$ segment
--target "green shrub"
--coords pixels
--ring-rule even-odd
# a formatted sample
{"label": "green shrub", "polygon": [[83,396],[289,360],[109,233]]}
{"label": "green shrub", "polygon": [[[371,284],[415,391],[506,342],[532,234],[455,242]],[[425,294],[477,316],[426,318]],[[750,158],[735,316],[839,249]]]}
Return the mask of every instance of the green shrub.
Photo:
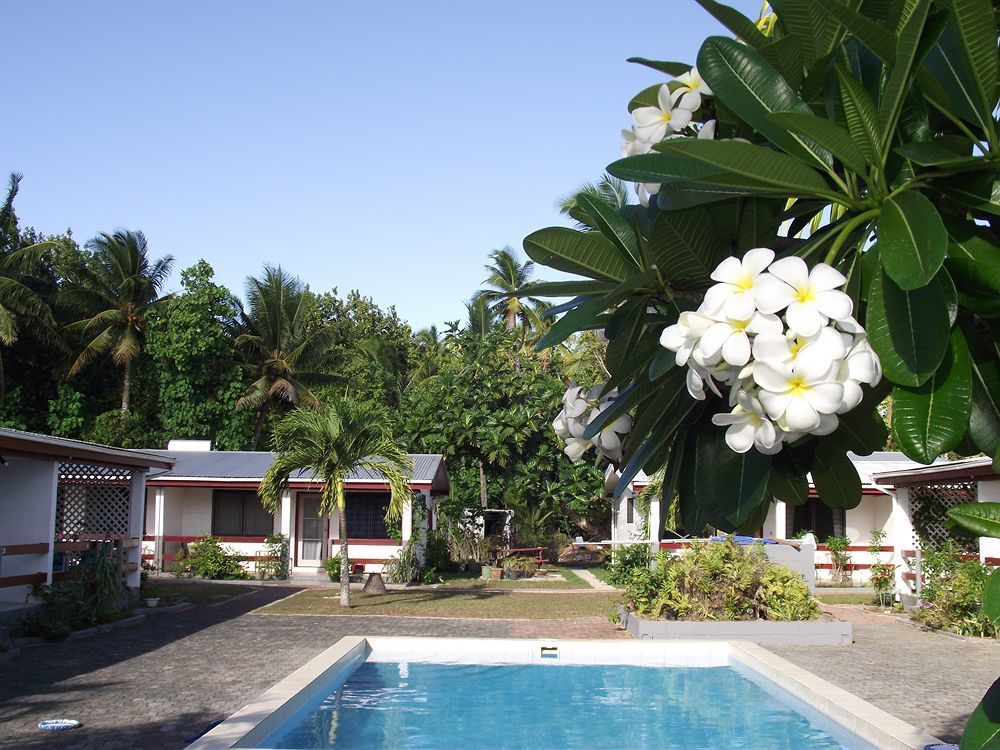
{"label": "green shrub", "polygon": [[281,533],[274,533],[265,537],[265,558],[258,561],[257,568],[258,577],[262,580],[273,579],[286,580],[289,576],[289,542],[288,537]]}
{"label": "green shrub", "polygon": [[439,574],[450,570],[455,567],[452,561],[448,541],[445,535],[435,531],[427,532],[424,550],[424,568]]}
{"label": "green shrub", "polygon": [[798,574],[768,561],[762,545],[741,546],[729,539],[719,543],[695,542],[681,554],[671,555],[661,550],[654,558],[652,571],[644,567],[631,569],[625,576],[625,603],[630,610],[650,617],[685,620],[803,620],[815,618],[819,613],[818,605],[809,593],[805,580]]}
{"label": "green shrub", "polygon": [[235,552],[222,546],[221,539],[214,537],[209,536],[191,543],[184,559],[184,564],[189,572],[202,578],[214,580],[236,580],[249,578],[247,574]]}
{"label": "green shrub", "polygon": [[[324,562],[324,568],[331,582],[336,583],[340,583],[340,572],[341,558],[339,554],[327,558]],[[350,559],[348,559],[348,572],[349,578],[353,567]]]}
{"label": "green shrub", "polygon": [[633,544],[629,545],[620,545],[613,548],[612,555],[604,561],[605,568],[609,571],[608,582],[612,585],[618,587],[624,586],[633,570],[648,567],[649,563],[649,546],[644,544]]}
{"label": "green shrub", "polygon": [[537,562],[532,558],[520,556],[508,556],[501,561],[504,577],[513,579],[533,577],[538,567]]}
{"label": "green shrub", "polygon": [[991,570],[977,560],[962,560],[960,547],[951,539],[944,544],[926,549],[922,561],[922,574],[927,578],[922,588],[922,599],[920,607],[912,613],[913,619],[928,626],[975,637],[997,637],[1000,633],[996,624],[989,620],[982,608],[983,593]]}
{"label": "green shrub", "polygon": [[841,537],[831,536],[827,538],[825,543],[828,549],[831,561],[831,583],[849,583],[849,573],[847,567],[850,563],[851,558],[848,550],[852,542],[850,538],[846,537]]}
{"label": "green shrub", "polygon": [[419,579],[421,572],[421,567],[416,555],[415,540],[412,536],[395,557],[391,558],[384,566],[384,571],[389,580],[396,583],[408,584]]}

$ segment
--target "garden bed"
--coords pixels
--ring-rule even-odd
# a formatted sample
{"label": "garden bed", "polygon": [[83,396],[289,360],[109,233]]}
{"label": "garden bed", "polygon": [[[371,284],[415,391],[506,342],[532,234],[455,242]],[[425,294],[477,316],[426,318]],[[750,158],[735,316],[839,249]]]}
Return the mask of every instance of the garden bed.
{"label": "garden bed", "polygon": [[765,620],[743,621],[700,621],[654,620],[643,618],[619,606],[619,616],[622,624],[636,640],[647,639],[740,640],[763,645],[850,645],[853,641],[853,632],[851,623],[836,621],[813,620],[809,621],[777,621]]}

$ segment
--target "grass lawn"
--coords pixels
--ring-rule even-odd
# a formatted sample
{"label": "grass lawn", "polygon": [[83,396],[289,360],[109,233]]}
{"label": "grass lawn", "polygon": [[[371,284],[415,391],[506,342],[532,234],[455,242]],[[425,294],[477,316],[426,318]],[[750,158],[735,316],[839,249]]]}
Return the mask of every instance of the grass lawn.
{"label": "grass lawn", "polygon": [[610,580],[611,574],[609,570],[602,565],[587,566],[590,573],[596,577],[599,580],[609,585],[613,585]]}
{"label": "grass lawn", "polygon": [[206,605],[221,602],[257,589],[245,586],[204,581],[156,581],[152,583],[161,598],[169,600],[160,604],[170,604],[187,601],[194,605]]}
{"label": "grass lawn", "polygon": [[573,619],[585,617],[605,617],[613,611],[616,596],[605,594],[536,593],[428,590],[392,592],[382,595],[351,594],[351,609],[342,609],[339,604],[339,592],[327,590],[308,590],[281,600],[258,611],[259,614],[368,616],[373,615],[487,619]]}
{"label": "grass lawn", "polygon": [[568,569],[558,565],[548,564],[545,568],[563,576],[564,580],[527,579],[513,580],[486,580],[464,574],[445,574],[443,582],[438,584],[439,587],[454,588],[470,588],[478,590],[495,590],[542,589],[546,590],[573,589],[591,589],[591,587],[577,575]]}
{"label": "grass lawn", "polygon": [[821,602],[826,604],[859,605],[869,605],[874,603],[874,595],[869,593],[868,594],[856,593],[838,593],[826,594],[822,592],[822,589],[817,589],[816,598]]}

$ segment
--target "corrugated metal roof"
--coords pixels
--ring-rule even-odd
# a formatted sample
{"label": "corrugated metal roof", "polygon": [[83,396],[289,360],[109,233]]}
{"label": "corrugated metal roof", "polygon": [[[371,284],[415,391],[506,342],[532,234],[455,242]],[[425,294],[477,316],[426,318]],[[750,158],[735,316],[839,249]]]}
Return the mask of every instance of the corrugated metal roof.
{"label": "corrugated metal roof", "polygon": [[[191,479],[233,479],[260,480],[274,461],[276,454],[272,452],[226,451],[171,451],[151,450],[150,453],[176,458],[173,469],[149,475],[151,480],[184,478]],[[443,456],[439,454],[410,454],[413,470],[410,477],[412,482],[433,482],[443,470]],[[370,481],[383,481],[383,477],[373,472],[355,468],[349,474],[347,480],[359,482]],[[312,471],[304,470],[293,474],[290,479],[312,479]]]}
{"label": "corrugated metal roof", "polygon": [[0,449],[5,451],[44,455],[64,461],[125,464],[139,468],[147,468],[153,466],[166,467],[173,463],[171,454],[161,451],[143,451],[110,446],[74,439],[57,437],[8,428],[0,428]]}

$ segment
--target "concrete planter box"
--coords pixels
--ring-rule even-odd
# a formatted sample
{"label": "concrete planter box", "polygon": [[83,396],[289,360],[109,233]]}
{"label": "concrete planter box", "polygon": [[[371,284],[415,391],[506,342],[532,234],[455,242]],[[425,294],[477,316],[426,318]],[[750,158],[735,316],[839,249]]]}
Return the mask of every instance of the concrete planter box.
{"label": "concrete planter box", "polygon": [[746,641],[765,646],[774,645],[850,645],[853,641],[851,623],[835,621],[698,621],[647,620],[620,607],[619,612],[622,624],[635,639],[735,640]]}

